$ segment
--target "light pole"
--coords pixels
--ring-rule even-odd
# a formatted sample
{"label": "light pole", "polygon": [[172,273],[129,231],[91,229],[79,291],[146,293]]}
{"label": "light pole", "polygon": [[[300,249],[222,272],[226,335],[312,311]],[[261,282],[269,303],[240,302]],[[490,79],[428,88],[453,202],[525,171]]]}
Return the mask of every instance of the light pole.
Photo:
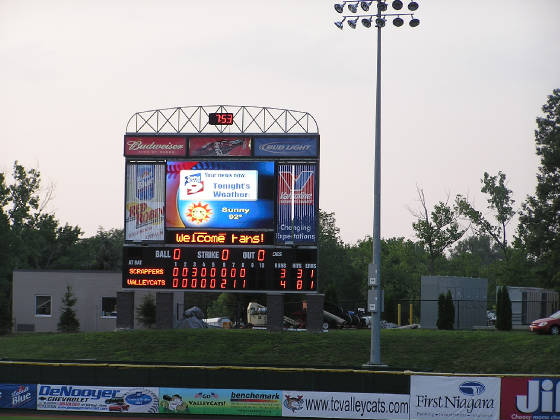
{"label": "light pole", "polygon": [[[393,17],[393,24],[398,27],[402,26],[404,22],[401,16],[407,16],[411,19],[409,23],[412,28],[418,26],[419,20],[414,17],[413,13],[399,13],[404,3],[400,0],[394,0],[391,5],[397,13],[386,13],[389,5],[383,0],[371,0],[369,1],[343,1],[334,5],[335,10],[339,13],[343,13],[345,4],[352,15],[343,16],[342,20],[334,23],[339,29],[343,29],[345,20],[351,28],[355,29],[357,21],[361,18],[361,22],[364,27],[370,28],[373,21],[377,29],[377,54],[376,77],[376,105],[375,124],[373,212],[372,263],[368,268],[368,284],[370,288],[368,292],[368,307],[371,314],[371,334],[370,359],[366,366],[381,366],[380,347],[380,331],[382,303],[380,261],[381,257],[380,248],[380,210],[381,166],[381,30],[385,25],[387,17]],[[375,14],[356,15],[359,5],[364,12],[368,11],[373,3],[377,5]],[[411,0],[407,7],[410,12],[418,10],[418,2]]]}

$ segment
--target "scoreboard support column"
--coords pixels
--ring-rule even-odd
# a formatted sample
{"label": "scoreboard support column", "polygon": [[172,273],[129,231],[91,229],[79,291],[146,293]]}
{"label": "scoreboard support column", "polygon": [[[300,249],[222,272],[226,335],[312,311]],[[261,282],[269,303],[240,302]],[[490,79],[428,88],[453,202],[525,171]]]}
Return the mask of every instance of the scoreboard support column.
{"label": "scoreboard support column", "polygon": [[117,292],[117,314],[116,327],[119,329],[134,329],[134,298],[135,294],[132,290],[131,292]]}
{"label": "scoreboard support column", "polygon": [[324,294],[307,294],[306,297],[307,305],[307,309],[306,322],[307,330],[311,332],[321,332],[323,328],[324,317],[323,316],[324,298]]}
{"label": "scoreboard support column", "polygon": [[283,294],[267,294],[267,327],[269,331],[282,331],[283,327],[284,309],[284,298]]}
{"label": "scoreboard support column", "polygon": [[173,312],[174,314],[173,307],[174,297],[172,292],[156,292],[156,329],[170,329],[174,327]]}

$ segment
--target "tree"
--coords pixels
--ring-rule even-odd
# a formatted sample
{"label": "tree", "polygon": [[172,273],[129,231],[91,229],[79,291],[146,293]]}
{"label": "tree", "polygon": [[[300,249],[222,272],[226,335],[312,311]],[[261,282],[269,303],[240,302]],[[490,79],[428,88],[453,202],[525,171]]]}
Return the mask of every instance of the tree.
{"label": "tree", "polygon": [[530,255],[538,264],[535,274],[539,277],[541,285],[545,287],[560,289],[560,89],[555,89],[552,94],[548,96],[547,102],[543,107],[544,116],[536,118],[537,128],[535,132],[536,152],[540,159],[540,165],[538,169],[536,190],[534,196],[529,196],[523,204],[519,220],[518,236]]}
{"label": "tree", "polygon": [[485,216],[471,205],[466,197],[459,195],[456,198],[456,204],[460,214],[465,217],[470,221],[473,228],[478,235],[486,235],[491,237],[501,250],[506,261],[509,260],[507,233],[506,228],[516,213],[513,207],[515,201],[511,198],[512,191],[506,187],[506,175],[498,170],[498,174],[493,176],[485,172],[481,181],[483,185],[480,191],[490,196],[487,200],[489,208],[493,211],[492,217],[497,222],[492,224],[492,220]]}
{"label": "tree", "polygon": [[0,334],[11,330],[11,303],[12,273],[15,268],[45,269],[50,268],[72,268],[60,265],[68,255],[81,234],[80,228],[67,225],[61,227],[53,214],[47,213],[44,209],[52,196],[53,188],[49,187],[46,193],[41,198],[41,177],[39,171],[34,169],[28,170],[16,161],[13,166],[12,182],[7,184],[5,174],[0,173],[0,327]]}
{"label": "tree", "polygon": [[423,189],[417,188],[419,199],[421,206],[420,210],[412,213],[417,220],[412,225],[417,237],[426,249],[428,253],[430,261],[429,269],[430,274],[434,274],[436,261],[444,256],[444,251],[463,236],[466,230],[459,227],[457,210],[448,204],[449,199],[445,202],[439,201],[431,212],[428,209]]}
{"label": "tree", "polygon": [[101,227],[99,227],[95,236],[79,240],[74,248],[72,253],[74,264],[78,265],[80,269],[107,270],[118,271],[122,269],[122,246],[124,238],[124,234],[123,229],[115,229],[105,230]]}
{"label": "tree", "polygon": [[436,324],[438,329],[448,329],[446,328],[447,322],[447,315],[446,311],[447,307],[446,303],[446,299],[445,294],[441,293],[438,297],[438,316]]}
{"label": "tree", "polygon": [[62,299],[62,312],[59,319],[57,326],[58,331],[65,333],[75,332],[79,332],[80,323],[73,308],[77,302],[77,298],[73,294],[71,286],[67,284],[66,291]]}
{"label": "tree", "polygon": [[[319,286],[322,292],[333,287],[336,289],[336,295],[341,303],[345,301],[349,302],[364,299],[366,283],[366,277],[361,277],[359,272],[356,272],[353,267],[349,264],[347,255],[348,249],[344,244],[340,237],[340,230],[336,225],[335,214],[322,211],[319,212],[319,224],[318,245],[320,250],[318,264],[320,268],[320,281]],[[364,268],[367,270],[367,263]]]}
{"label": "tree", "polygon": [[[422,246],[404,238],[399,238],[380,239],[381,251],[381,286],[384,291],[384,308],[383,319],[396,323],[398,316],[398,304],[404,301],[416,301],[420,295],[420,276],[425,273],[428,259],[427,255]],[[355,283],[354,288],[361,290],[363,302],[367,293],[367,273],[368,265],[372,259],[372,241],[370,235],[359,241],[355,245],[347,246],[347,261],[352,266],[359,283]]]}
{"label": "tree", "polygon": [[446,295],[442,293],[438,296],[438,318],[436,324],[438,329],[443,330],[452,330],[454,326],[455,313],[453,301],[452,296],[449,289]]}
{"label": "tree", "polygon": [[136,314],[137,319],[145,326],[150,329],[156,322],[156,304],[153,295],[149,294],[143,298],[142,303],[137,307]]}
{"label": "tree", "polygon": [[452,330],[454,328],[455,316],[455,310],[454,303],[450,289],[449,291],[448,289],[446,297],[446,301],[448,317],[448,329]]}
{"label": "tree", "polygon": [[496,311],[496,329],[501,330],[507,331],[512,329],[512,315],[511,302],[508,291],[506,285],[498,288],[497,292]]}

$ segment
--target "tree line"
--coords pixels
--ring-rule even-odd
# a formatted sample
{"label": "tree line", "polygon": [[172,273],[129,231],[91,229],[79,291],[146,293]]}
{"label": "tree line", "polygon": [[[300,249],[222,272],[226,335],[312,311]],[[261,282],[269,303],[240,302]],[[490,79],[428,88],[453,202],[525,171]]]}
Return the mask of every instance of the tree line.
{"label": "tree line", "polygon": [[[430,207],[422,189],[417,187],[419,207],[413,210],[415,240],[398,237],[381,239],[381,276],[385,299],[384,319],[394,321],[398,302],[420,300],[420,276],[429,274],[489,278],[489,301],[495,300],[496,286],[532,286],[560,290],[560,89],[555,89],[543,107],[543,115],[538,117],[535,134],[536,152],[540,159],[535,193],[517,207],[508,186],[506,174],[500,171],[496,174],[484,173],[481,179],[481,191],[487,198],[486,208],[476,208],[466,196],[459,194],[453,199],[449,196]],[[42,189],[40,171],[26,168],[15,161],[10,181],[5,173],[0,173],[0,332],[10,331],[12,272],[16,269],[83,269],[120,270],[122,262],[123,229],[100,229],[94,236],[84,238],[80,227],[62,223],[45,208],[52,196],[52,188]],[[372,257],[372,238],[368,235],[350,245],[341,239],[334,212],[320,211],[318,241],[319,249],[320,291],[325,293],[326,301],[353,309],[367,301],[367,267]],[[204,305],[218,312],[236,299],[237,313],[250,297],[234,297],[230,295],[212,295]],[[519,220],[516,229],[510,225],[515,220]]]}
{"label": "tree line", "polygon": [[[384,319],[395,321],[397,304],[404,301],[418,301],[420,296],[420,276],[429,274],[450,276],[483,277],[489,280],[488,302],[495,302],[496,286],[518,286],[541,287],[560,291],[560,89],[555,89],[542,109],[543,115],[536,118],[537,128],[535,132],[536,153],[540,160],[536,180],[536,190],[518,207],[512,197],[513,192],[508,187],[506,174],[500,171],[496,174],[484,173],[481,179],[481,191],[487,199],[485,208],[476,208],[466,195],[458,194],[453,198],[449,196],[430,207],[422,188],[417,187],[419,208],[410,210],[414,217],[413,227],[416,241],[399,237],[381,239],[381,280],[385,295],[385,308]],[[367,302],[367,266],[372,257],[372,238],[367,236],[353,244],[346,244],[341,240],[334,213],[321,212],[319,241],[320,247],[319,262],[321,283],[328,299],[342,303]],[[517,219],[517,226],[511,226]]]}

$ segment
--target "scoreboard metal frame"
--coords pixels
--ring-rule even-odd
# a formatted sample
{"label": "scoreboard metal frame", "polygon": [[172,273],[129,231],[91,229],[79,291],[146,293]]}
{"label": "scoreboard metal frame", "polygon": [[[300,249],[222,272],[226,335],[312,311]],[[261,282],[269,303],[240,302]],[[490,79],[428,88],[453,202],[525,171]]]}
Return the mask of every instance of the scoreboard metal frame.
{"label": "scoreboard metal frame", "polygon": [[[134,289],[158,289],[199,292],[268,293],[316,293],[318,289],[317,248],[319,208],[319,133],[314,118],[307,113],[282,109],[217,105],[166,109],[134,114],[130,120],[124,137],[125,177],[123,268],[122,287]],[[239,177],[244,182],[216,183],[208,180],[218,177]],[[242,191],[238,194],[232,188],[238,188]],[[209,185],[223,190],[212,190]]]}

